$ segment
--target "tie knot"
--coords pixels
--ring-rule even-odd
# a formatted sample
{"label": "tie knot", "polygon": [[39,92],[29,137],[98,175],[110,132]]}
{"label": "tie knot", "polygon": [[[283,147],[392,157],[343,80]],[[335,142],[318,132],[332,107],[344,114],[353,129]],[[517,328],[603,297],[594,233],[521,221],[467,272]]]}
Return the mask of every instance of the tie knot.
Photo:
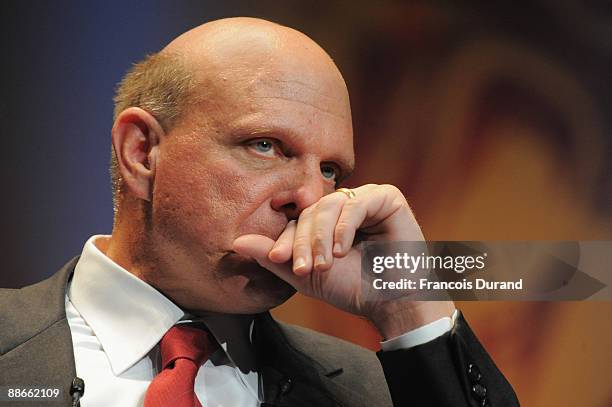
{"label": "tie knot", "polygon": [[175,325],[165,334],[160,343],[162,362],[162,366],[165,370],[171,363],[181,358],[192,360],[198,367],[203,364],[217,348],[216,342],[207,331],[188,325]]}

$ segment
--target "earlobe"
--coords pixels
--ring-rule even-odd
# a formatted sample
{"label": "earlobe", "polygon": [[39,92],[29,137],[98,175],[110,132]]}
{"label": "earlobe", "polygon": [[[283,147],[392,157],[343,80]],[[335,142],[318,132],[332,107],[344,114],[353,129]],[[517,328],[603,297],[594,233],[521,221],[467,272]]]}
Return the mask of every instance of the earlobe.
{"label": "earlobe", "polygon": [[132,107],[125,110],[117,117],[112,130],[113,147],[117,158],[117,164],[127,191],[139,199],[150,201],[152,196],[159,140],[163,135],[163,129],[154,117],[147,112],[139,108]]}

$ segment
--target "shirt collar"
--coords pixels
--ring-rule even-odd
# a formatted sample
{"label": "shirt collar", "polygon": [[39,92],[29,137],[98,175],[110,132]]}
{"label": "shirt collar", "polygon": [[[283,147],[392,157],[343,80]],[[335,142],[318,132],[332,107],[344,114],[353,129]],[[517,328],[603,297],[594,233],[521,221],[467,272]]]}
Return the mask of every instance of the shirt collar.
{"label": "shirt collar", "polygon": [[68,297],[81,316],[94,332],[109,360],[114,375],[120,375],[141,359],[154,348],[168,330],[179,321],[200,321],[205,323],[222,348],[227,359],[238,368],[239,374],[251,389],[257,389],[257,383],[249,373],[255,370],[255,362],[251,348],[252,340],[253,317],[242,315],[210,314],[197,317],[184,313],[180,308],[158,291],[117,264],[103,253],[95,244],[97,239],[109,239],[108,235],[94,235],[86,242],[79,260],[76,265],[74,273],[68,292]]}
{"label": "shirt collar", "polygon": [[97,235],[91,237],[86,243],[75,269],[68,295],[72,303],[95,334],[108,358],[114,374],[120,375],[142,358],[156,345],[167,331],[171,327],[184,316],[183,311],[158,291],[114,262],[98,249],[94,243],[98,238],[108,238],[109,236]]}

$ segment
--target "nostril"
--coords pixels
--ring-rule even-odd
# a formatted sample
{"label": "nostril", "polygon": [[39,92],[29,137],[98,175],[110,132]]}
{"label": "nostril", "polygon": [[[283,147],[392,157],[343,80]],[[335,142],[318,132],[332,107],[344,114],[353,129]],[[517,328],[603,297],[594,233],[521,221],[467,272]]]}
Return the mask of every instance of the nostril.
{"label": "nostril", "polygon": [[299,218],[299,211],[296,203],[288,203],[284,205],[283,205],[281,210],[285,213],[286,216],[288,221],[295,220]]}
{"label": "nostril", "polygon": [[295,203],[289,203],[284,205],[283,204],[283,209],[290,211],[296,211],[297,207]]}

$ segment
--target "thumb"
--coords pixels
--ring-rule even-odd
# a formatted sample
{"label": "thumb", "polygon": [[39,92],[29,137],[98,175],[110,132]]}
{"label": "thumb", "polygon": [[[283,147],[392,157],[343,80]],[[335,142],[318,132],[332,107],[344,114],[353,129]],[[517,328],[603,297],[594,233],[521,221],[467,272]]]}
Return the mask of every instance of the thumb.
{"label": "thumb", "polygon": [[297,289],[299,284],[300,278],[293,273],[290,262],[279,264],[273,262],[268,258],[268,254],[274,246],[275,241],[266,236],[254,234],[243,235],[234,240],[233,245],[233,250],[240,255],[253,259],[262,267],[268,270]]}

